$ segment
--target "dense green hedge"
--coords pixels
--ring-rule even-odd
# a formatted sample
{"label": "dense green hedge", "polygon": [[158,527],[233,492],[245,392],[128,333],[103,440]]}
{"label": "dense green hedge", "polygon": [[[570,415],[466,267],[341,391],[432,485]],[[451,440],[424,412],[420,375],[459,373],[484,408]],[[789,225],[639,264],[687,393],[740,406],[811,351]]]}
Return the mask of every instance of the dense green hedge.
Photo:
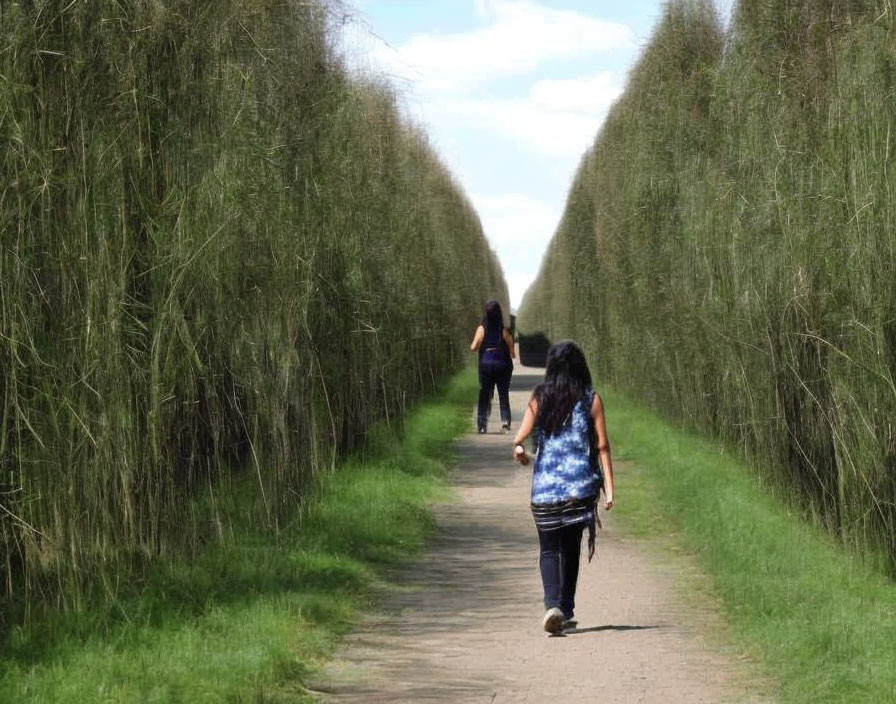
{"label": "dense green hedge", "polygon": [[462,364],[466,343],[488,296],[508,300],[503,276],[470,204],[417,129],[402,121],[392,92],[376,78],[351,77],[333,48],[339,14],[316,0],[159,0],[151,2],[23,0],[0,4],[0,526],[0,582],[5,593],[28,601],[42,594],[65,600],[92,584],[114,593],[122,564],[145,565],[145,558],[226,538],[229,523],[219,498],[252,476],[258,523],[276,531],[298,503],[311,476],[360,442],[372,420],[394,418],[408,402]]}
{"label": "dense green hedge", "polygon": [[594,354],[599,376],[661,409],[669,416],[724,438],[797,491],[809,508],[846,539],[861,545],[880,541],[896,558],[896,276],[896,204],[891,166],[896,142],[896,26],[890,3],[874,0],[769,0],[739,3],[726,34],[709,2],[676,0],[668,8],[577,175],[565,213],[538,278],[526,296],[518,320],[520,331],[580,338]]}

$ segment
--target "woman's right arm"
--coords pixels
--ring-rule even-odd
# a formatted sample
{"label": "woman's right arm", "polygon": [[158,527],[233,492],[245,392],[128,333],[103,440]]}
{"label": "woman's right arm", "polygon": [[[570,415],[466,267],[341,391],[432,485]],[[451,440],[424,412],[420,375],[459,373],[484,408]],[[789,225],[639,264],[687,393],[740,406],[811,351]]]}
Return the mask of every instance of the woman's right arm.
{"label": "woman's right arm", "polygon": [[508,349],[511,359],[516,359],[515,342],[511,333],[509,329],[504,328],[503,333],[503,338]]}
{"label": "woman's right arm", "polygon": [[[514,449],[514,460],[524,465],[528,463],[529,457],[522,445],[524,441],[533,431],[538,410],[538,405],[533,395],[527,405],[525,413],[514,439],[513,443]],[[517,447],[523,447],[522,452],[517,452]]]}
{"label": "woman's right arm", "polygon": [[472,341],[470,347],[470,351],[477,351],[481,345],[484,339],[485,333],[484,327],[481,325],[479,325],[476,330]]}

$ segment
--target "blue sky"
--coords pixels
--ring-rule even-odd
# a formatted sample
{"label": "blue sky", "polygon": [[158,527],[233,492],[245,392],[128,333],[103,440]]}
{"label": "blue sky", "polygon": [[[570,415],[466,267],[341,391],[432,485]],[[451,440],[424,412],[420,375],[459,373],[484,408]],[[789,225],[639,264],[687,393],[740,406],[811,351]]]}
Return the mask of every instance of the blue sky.
{"label": "blue sky", "polygon": [[[356,0],[347,3],[354,17],[343,33],[343,49],[353,67],[388,75],[397,88],[407,115],[425,128],[435,149],[457,178],[480,215],[485,232],[503,265],[514,309],[536,274],[545,249],[561,216],[570,182],[581,156],[591,144],[609,109],[624,88],[627,71],[634,64],[659,18],[663,3],[657,0]],[[727,16],[732,0],[715,0],[723,17]]]}

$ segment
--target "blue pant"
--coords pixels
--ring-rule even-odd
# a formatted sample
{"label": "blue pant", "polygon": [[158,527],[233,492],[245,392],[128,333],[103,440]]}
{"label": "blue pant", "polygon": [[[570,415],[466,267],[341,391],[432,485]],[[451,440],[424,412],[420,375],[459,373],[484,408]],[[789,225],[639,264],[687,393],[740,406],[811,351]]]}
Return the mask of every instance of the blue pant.
{"label": "blue pant", "polygon": [[509,399],[509,389],[513,368],[512,363],[504,361],[493,361],[483,358],[479,365],[479,374],[480,388],[477,413],[477,425],[480,430],[485,430],[487,426],[488,416],[495,387],[497,387],[502,424],[509,425],[511,422],[511,415]]}
{"label": "blue pant", "polygon": [[582,535],[585,527],[585,523],[577,523],[552,530],[538,530],[540,549],[539,563],[544,591],[544,602],[546,610],[556,606],[561,609],[567,618],[573,618],[575,603],[575,594],[578,576]]}

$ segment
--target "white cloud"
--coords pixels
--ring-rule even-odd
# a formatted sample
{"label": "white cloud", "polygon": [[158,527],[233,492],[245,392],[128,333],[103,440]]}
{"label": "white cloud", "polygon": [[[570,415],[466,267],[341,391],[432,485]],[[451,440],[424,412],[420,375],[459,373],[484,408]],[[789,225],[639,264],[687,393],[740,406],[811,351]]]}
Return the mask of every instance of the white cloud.
{"label": "white cloud", "polygon": [[467,125],[516,142],[522,149],[551,157],[565,157],[582,154],[593,139],[599,124],[598,118],[578,113],[541,109],[529,101],[516,99],[512,100],[466,100],[446,101],[433,106],[442,113],[439,119],[450,118],[455,122],[462,121]]}
{"label": "white cloud", "polygon": [[394,79],[413,86],[405,102],[415,120],[450,130],[460,125],[513,141],[514,147],[539,156],[558,158],[573,163],[590,145],[610,106],[623,90],[623,78],[612,70],[566,78],[534,80],[527,92],[513,97],[490,97],[487,89],[502,77],[534,75],[545,62],[565,61],[570,68],[591,62],[598,53],[630,48],[634,34],[629,27],[577,12],[541,6],[533,0],[474,0],[476,13],[483,26],[464,33],[415,35],[397,47],[387,45],[362,26],[349,26],[342,42],[354,65],[361,66],[364,57]]}
{"label": "white cloud", "polygon": [[468,32],[447,34],[416,34],[402,45],[394,48],[381,44],[374,49],[377,61],[390,74],[415,84],[422,93],[461,93],[472,86],[486,83],[497,78],[531,73],[548,61],[576,59],[632,46],[634,39],[630,27],[573,11],[545,7],[532,0],[476,0],[477,13],[484,26]]}
{"label": "white cloud", "polygon": [[604,71],[595,75],[566,79],[537,81],[532,87],[529,94],[532,101],[537,105],[555,110],[565,110],[595,114],[605,112],[621,93],[623,88],[618,76],[613,71]]}
{"label": "white cloud", "polygon": [[590,145],[609,108],[623,90],[622,83],[610,72],[604,72],[596,76],[562,80],[543,80],[535,83],[526,97],[509,99],[495,99],[448,97],[431,100],[426,109],[432,122],[448,122],[446,126],[460,124],[515,141],[518,148],[547,157],[577,160]]}
{"label": "white cloud", "polygon": [[486,235],[502,263],[509,289],[512,308],[518,306],[526,289],[535,278],[546,246],[559,220],[560,213],[547,203],[519,193],[506,193],[497,195],[473,194],[469,196],[480,216]]}
{"label": "white cloud", "polygon": [[[589,148],[612,103],[622,94],[624,79],[620,71],[602,70],[636,49],[634,32],[627,26],[599,19],[592,14],[546,7],[533,0],[468,0],[466,10],[475,9],[476,28],[460,33],[421,32],[392,47],[363,27],[350,27],[342,43],[354,66],[377,67],[406,88],[403,102],[415,120],[427,126],[436,143],[444,140],[459,157],[450,167],[465,169],[480,192],[469,195],[481,218],[484,230],[502,263],[510,291],[511,306],[518,307],[523,294],[537,274],[546,247],[558,223],[564,204],[557,195],[564,174],[572,175],[583,153]],[[501,163],[519,165],[524,153],[531,166],[507,175],[513,186],[500,186],[500,176],[486,183],[477,173],[501,174]],[[487,136],[490,148],[482,149],[482,136]]]}
{"label": "white cloud", "polygon": [[[446,132],[462,127],[489,134],[512,143],[512,148],[550,159],[560,159],[574,164],[590,146],[609,109],[622,92],[622,82],[612,85],[606,84],[603,78],[597,80],[585,78],[562,81],[543,81],[535,84],[528,96],[517,98],[479,98],[459,96],[434,97],[424,101],[408,99],[405,104],[410,111],[408,115],[418,122],[442,128]],[[599,89],[590,92],[578,87],[596,85]]]}

